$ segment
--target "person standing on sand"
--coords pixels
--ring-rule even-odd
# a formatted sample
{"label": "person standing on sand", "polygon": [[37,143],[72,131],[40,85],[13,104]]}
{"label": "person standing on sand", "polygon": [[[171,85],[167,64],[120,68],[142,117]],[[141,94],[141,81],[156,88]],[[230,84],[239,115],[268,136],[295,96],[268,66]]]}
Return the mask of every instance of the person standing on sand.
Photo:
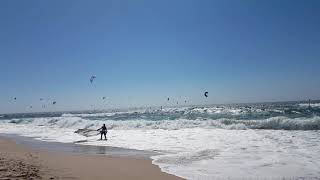
{"label": "person standing on sand", "polygon": [[105,139],[106,140],[107,140],[106,136],[107,132],[107,129],[104,123],[103,126],[96,131],[100,131],[101,137],[101,141],[102,139],[102,135],[104,135]]}

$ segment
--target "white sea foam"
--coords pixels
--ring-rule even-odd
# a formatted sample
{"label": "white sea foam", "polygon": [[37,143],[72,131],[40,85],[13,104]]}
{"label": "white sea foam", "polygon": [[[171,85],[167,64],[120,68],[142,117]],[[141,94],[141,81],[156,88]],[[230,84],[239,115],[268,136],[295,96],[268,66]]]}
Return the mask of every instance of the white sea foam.
{"label": "white sea foam", "polygon": [[68,113],[62,114],[62,117],[106,117],[113,116],[117,114],[122,114],[126,112],[120,112],[116,113],[114,112],[110,112],[108,113],[90,113],[92,114],[86,113],[76,113],[78,114],[74,113],[72,114]]}
{"label": "white sea foam", "polygon": [[[310,107],[311,107],[315,108],[320,107],[320,103],[310,103]],[[299,106],[304,107],[309,107],[309,103],[303,103],[299,104]]]}

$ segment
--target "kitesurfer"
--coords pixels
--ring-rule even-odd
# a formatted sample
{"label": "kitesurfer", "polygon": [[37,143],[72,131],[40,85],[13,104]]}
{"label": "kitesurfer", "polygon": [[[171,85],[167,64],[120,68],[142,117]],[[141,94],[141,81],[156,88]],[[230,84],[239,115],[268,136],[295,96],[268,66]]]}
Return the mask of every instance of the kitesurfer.
{"label": "kitesurfer", "polygon": [[107,140],[106,136],[107,132],[107,129],[104,123],[103,126],[96,131],[100,131],[101,137],[101,141],[102,139],[103,134],[105,138],[105,140]]}

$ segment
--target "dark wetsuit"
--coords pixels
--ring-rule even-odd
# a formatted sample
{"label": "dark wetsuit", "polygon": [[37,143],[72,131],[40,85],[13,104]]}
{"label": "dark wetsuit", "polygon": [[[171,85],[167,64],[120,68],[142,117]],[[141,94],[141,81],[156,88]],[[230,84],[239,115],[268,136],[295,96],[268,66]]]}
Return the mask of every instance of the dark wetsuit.
{"label": "dark wetsuit", "polygon": [[102,136],[103,134],[106,140],[107,129],[106,126],[103,126],[100,128],[101,132],[100,130],[101,138],[102,140]]}

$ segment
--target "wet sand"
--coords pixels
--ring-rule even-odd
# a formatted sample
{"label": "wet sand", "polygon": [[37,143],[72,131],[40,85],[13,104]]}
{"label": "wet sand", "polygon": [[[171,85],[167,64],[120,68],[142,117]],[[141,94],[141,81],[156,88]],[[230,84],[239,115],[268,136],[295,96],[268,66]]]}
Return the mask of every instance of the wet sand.
{"label": "wet sand", "polygon": [[158,180],[165,179],[172,180],[181,178],[161,172],[157,166],[152,164],[150,159],[143,158],[121,157],[113,157],[105,155],[80,154],[76,153],[60,152],[54,152],[30,148],[17,143],[11,139],[0,137],[0,180],[9,179],[77,179],[81,180],[94,179],[141,179],[139,180],[150,179]]}

